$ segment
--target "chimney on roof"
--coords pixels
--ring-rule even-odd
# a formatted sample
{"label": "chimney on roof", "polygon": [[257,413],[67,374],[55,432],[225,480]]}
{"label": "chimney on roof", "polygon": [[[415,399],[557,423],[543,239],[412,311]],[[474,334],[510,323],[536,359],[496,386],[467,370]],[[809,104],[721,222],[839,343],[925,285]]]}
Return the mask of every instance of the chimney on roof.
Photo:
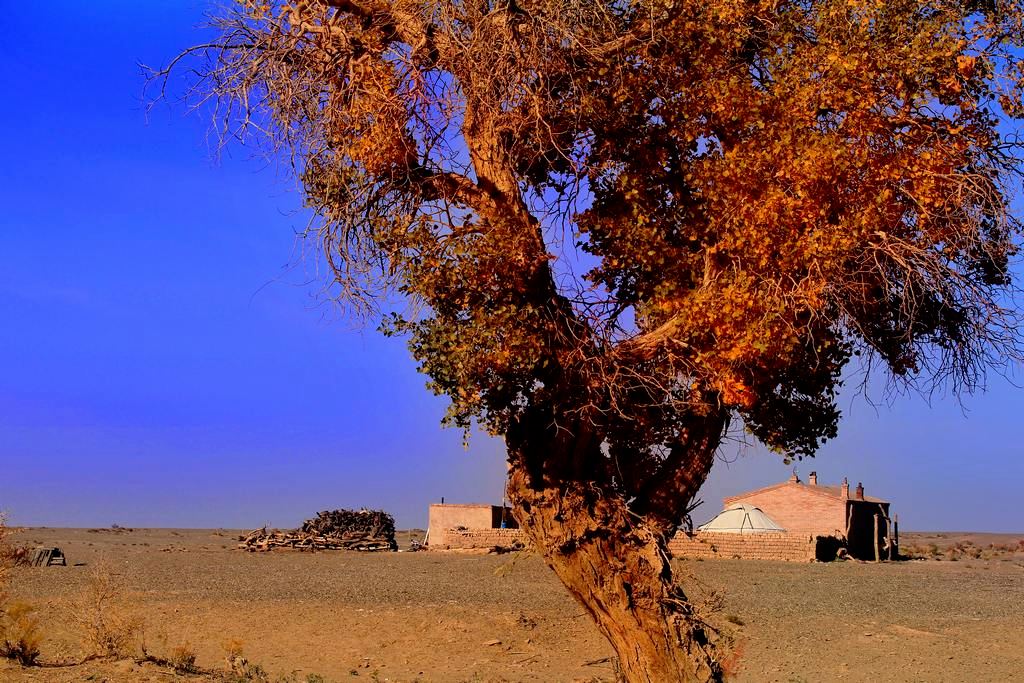
{"label": "chimney on roof", "polygon": [[841,494],[842,498],[847,499],[849,498],[849,486],[847,478],[844,477],[841,486]]}
{"label": "chimney on roof", "polygon": [[858,500],[864,500],[864,489],[862,483],[859,482],[855,492],[855,498]]}
{"label": "chimney on roof", "polygon": [[788,481],[791,483],[800,483],[800,480],[797,473],[795,469],[794,470],[791,476]]}
{"label": "chimney on roof", "polygon": [[818,484],[816,471],[812,471],[809,475],[808,483],[813,486],[817,486]]}

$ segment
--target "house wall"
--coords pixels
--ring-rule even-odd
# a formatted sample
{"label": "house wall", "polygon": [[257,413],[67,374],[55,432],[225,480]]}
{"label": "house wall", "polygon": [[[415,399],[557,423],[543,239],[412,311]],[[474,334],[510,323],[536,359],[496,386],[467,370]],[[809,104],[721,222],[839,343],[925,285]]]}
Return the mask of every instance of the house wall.
{"label": "house wall", "polygon": [[809,534],[845,536],[846,523],[845,514],[846,506],[844,501],[807,490],[802,484],[790,484],[769,490],[727,499],[727,504],[744,503],[758,507],[770,518],[788,531]]}
{"label": "house wall", "polygon": [[468,528],[490,528],[492,524],[492,506],[485,504],[430,504],[428,515],[428,524],[430,528],[439,527],[451,527],[464,526]]}
{"label": "house wall", "polygon": [[808,562],[816,560],[817,541],[813,535],[803,533],[781,532],[753,534],[743,534],[716,532],[698,532],[692,536],[680,532],[667,544],[674,557],[694,559],[743,559]]}
{"label": "house wall", "polygon": [[[448,538],[451,531],[461,527],[472,530],[500,530],[502,518],[502,507],[484,504],[430,504],[428,514],[428,544],[435,547],[450,545]],[[507,527],[516,527],[515,521],[506,507],[505,521]]]}

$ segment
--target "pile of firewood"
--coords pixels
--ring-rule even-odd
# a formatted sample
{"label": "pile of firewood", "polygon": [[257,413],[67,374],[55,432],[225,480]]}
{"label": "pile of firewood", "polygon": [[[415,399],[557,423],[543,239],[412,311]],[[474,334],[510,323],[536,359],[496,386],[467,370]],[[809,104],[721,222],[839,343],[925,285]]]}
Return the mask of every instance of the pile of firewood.
{"label": "pile of firewood", "polygon": [[305,521],[299,530],[269,530],[265,527],[239,537],[238,548],[252,552],[286,549],[315,551],[320,550],[339,550],[343,549],[369,551],[397,550],[393,517],[386,512],[365,510],[332,510],[318,513],[317,517]]}

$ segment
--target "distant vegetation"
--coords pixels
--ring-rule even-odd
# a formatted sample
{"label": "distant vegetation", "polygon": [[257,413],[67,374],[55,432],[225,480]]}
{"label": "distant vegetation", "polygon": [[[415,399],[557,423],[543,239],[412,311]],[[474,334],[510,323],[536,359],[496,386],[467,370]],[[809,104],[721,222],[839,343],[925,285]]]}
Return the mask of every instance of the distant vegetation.
{"label": "distant vegetation", "polygon": [[951,540],[943,542],[941,535],[933,542],[922,542],[904,546],[901,550],[904,555],[911,559],[925,559],[955,561],[963,559],[998,560],[1007,560],[1024,559],[1024,539],[999,543],[977,544],[970,540]]}

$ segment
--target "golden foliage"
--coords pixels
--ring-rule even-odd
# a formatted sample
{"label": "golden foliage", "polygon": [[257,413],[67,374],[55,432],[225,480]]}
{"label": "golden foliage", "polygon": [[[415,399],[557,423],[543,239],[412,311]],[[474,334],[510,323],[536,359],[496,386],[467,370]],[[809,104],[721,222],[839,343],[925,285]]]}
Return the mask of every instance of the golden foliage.
{"label": "golden foliage", "polygon": [[[691,436],[739,416],[758,439],[792,457],[812,454],[837,428],[836,392],[850,359],[880,364],[900,381],[949,381],[955,391],[978,386],[987,371],[1021,355],[1015,311],[1006,306],[1021,224],[1009,204],[1020,178],[1024,4],[932,0],[727,0],[712,3],[634,2],[311,0],[303,3],[243,2],[217,20],[223,40],[195,50],[208,59],[191,94],[212,103],[226,139],[254,131],[274,149],[286,150],[302,181],[339,297],[362,312],[383,313],[386,332],[406,335],[434,390],[451,398],[450,421],[466,428],[476,418],[496,434],[526,433],[528,424],[582,424],[571,431],[586,443],[563,464],[591,476],[606,470],[628,500],[654,493],[652,478],[699,485],[704,476],[681,474]],[[394,313],[395,294],[412,312]]]}

